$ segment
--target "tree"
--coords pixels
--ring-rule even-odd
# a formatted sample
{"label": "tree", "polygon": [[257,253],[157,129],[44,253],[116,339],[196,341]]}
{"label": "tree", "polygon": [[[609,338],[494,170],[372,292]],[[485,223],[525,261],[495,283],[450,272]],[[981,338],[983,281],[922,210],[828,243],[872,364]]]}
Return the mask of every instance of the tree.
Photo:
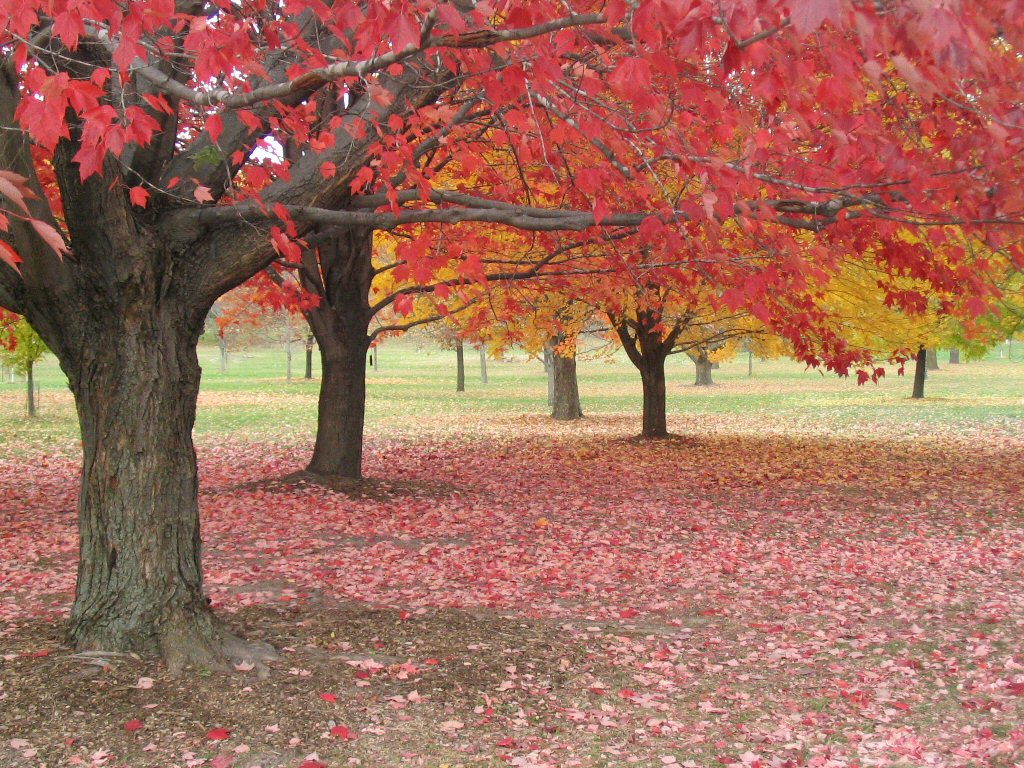
{"label": "tree", "polygon": [[0,310],[0,359],[16,373],[26,375],[27,395],[26,403],[28,415],[35,418],[37,410],[34,379],[34,366],[49,350],[42,340],[25,319]]}
{"label": "tree", "polygon": [[[149,0],[114,5],[53,0],[3,0],[0,167],[26,181],[4,184],[6,239],[0,254],[0,305],[25,316],[59,359],[76,400],[83,445],[80,564],[68,635],[77,648],[160,653],[173,664],[216,664],[245,647],[223,631],[207,605],[202,584],[195,456],[191,438],[200,374],[194,347],[214,300],[267,266],[279,251],[294,263],[315,227],[388,228],[408,223],[480,221],[544,230],[637,226],[643,242],[677,252],[686,226],[700,221],[707,254],[716,251],[720,220],[741,217],[746,234],[786,253],[792,227],[814,230],[833,225],[847,236],[864,224],[847,214],[881,215],[872,227],[895,226],[904,219],[1009,222],[1019,214],[1016,99],[1021,89],[1021,9],[1015,4],[978,2],[961,14],[930,3],[830,4],[745,0],[723,15],[717,3],[584,2],[578,14],[551,0],[521,4],[480,2],[244,3]],[[513,190],[498,182],[481,194],[433,185],[433,170],[453,153],[471,161],[483,137],[478,121],[489,122],[487,137],[515,151],[530,183]],[[753,288],[708,265],[711,275],[755,303],[772,281]],[[543,180],[558,194],[556,207],[534,206],[526,193]],[[937,281],[947,277],[922,258],[906,267]],[[792,264],[802,274],[829,266],[830,256]],[[683,196],[663,186],[664,175],[687,180]]]}

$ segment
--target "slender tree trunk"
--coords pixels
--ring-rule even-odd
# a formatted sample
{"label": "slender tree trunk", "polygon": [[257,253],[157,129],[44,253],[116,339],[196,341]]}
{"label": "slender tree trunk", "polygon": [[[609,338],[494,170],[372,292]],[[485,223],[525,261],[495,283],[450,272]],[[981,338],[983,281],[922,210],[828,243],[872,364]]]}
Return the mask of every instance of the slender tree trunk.
{"label": "slender tree trunk", "polygon": [[748,350],[748,377],[753,377],[753,360],[754,356],[752,351]]}
{"label": "slender tree trunk", "polygon": [[311,332],[307,337],[305,345],[305,367],[304,378],[307,380],[312,380],[313,376],[312,372],[314,336]]}
{"label": "slender tree trunk", "polygon": [[[551,366],[552,370],[553,394],[552,418],[564,421],[577,420],[583,417],[579,394],[576,364],[575,343],[567,357],[553,350]],[[555,340],[554,346],[559,347],[566,346],[560,338]]]}
{"label": "slender tree trunk", "polygon": [[292,341],[290,329],[288,331],[288,336],[286,340],[286,381],[290,384],[292,380]]}
{"label": "slender tree trunk", "polygon": [[926,363],[928,371],[932,371],[939,370],[939,366],[937,354],[937,350],[933,348],[928,348],[926,351]]}
{"label": "slender tree trunk", "polygon": [[960,363],[960,352],[958,348],[951,348],[949,351],[949,364],[955,365]]}
{"label": "slender tree trunk", "polygon": [[304,287],[321,295],[319,304],[305,313],[320,350],[322,372],[315,446],[307,470],[320,476],[361,479],[361,472],[365,410],[367,354],[370,342],[368,327],[372,315],[369,305],[369,288],[372,277],[372,229],[353,228],[338,231],[331,243],[321,248],[319,263],[313,253],[304,253],[301,274]]}
{"label": "slender tree trunk", "polygon": [[225,374],[227,370],[227,365],[228,353],[226,340],[222,334],[219,337],[220,365],[220,373]]}
{"label": "slender tree trunk", "polygon": [[37,413],[36,402],[36,395],[34,385],[34,365],[32,361],[29,361],[26,368],[27,390],[27,407],[29,417],[35,417]]}
{"label": "slender tree trunk", "polygon": [[488,384],[487,359],[487,355],[485,347],[482,344],[479,350],[480,362],[480,375],[482,384]]}
{"label": "slender tree trunk", "polygon": [[920,347],[916,356],[915,372],[912,396],[915,400],[924,398],[925,383],[927,367],[927,352],[924,347]]}
{"label": "slender tree trunk", "polygon": [[696,376],[694,386],[712,386],[714,383],[712,377],[712,364],[709,359],[706,351],[701,349],[696,354],[692,353],[687,353],[693,361],[696,367]]}
{"label": "slender tree trunk", "polygon": [[457,372],[456,392],[465,392],[465,373],[464,342],[460,338],[457,342],[456,350]]}
{"label": "slender tree trunk", "polygon": [[547,387],[547,406],[553,408],[555,401],[555,385],[553,359],[554,357],[551,347],[551,343],[549,341],[545,346],[543,352],[543,364],[546,375]]}
{"label": "slender tree trunk", "polygon": [[372,360],[373,368],[375,372],[379,371],[380,344],[374,346],[372,352]]}

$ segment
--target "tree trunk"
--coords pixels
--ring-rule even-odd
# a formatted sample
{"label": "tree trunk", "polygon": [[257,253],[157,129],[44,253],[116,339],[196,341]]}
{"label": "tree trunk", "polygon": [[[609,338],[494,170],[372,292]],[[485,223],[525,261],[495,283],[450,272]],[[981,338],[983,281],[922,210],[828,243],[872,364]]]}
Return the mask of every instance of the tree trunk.
{"label": "tree trunk", "polygon": [[641,374],[643,389],[643,425],[642,436],[646,438],[662,438],[668,436],[667,425],[667,398],[665,368],[665,356],[646,361],[647,363],[641,370]]}
{"label": "tree trunk", "polygon": [[[575,344],[573,344],[571,353],[566,357],[553,350],[552,359],[553,402],[552,419],[568,421],[581,419],[583,415],[580,402],[576,365]],[[554,346],[565,346],[560,337],[554,341]]]}
{"label": "tree trunk", "polygon": [[311,381],[313,377],[312,372],[313,353],[314,341],[314,336],[311,332],[307,337],[305,345],[305,367],[304,378]]}
{"label": "tree trunk", "polygon": [[456,392],[465,392],[465,371],[464,344],[461,338],[457,342],[456,351],[457,373]]}
{"label": "tree trunk", "polygon": [[75,399],[81,430],[84,459],[79,500],[80,555],[75,599],[68,631],[76,649],[159,653],[174,669],[190,664],[216,667],[233,642],[217,627],[203,591],[197,489],[197,467],[192,435],[200,377],[196,348],[201,321],[187,322],[186,312],[153,296],[140,295],[118,312],[92,315],[75,362],[62,359]]}
{"label": "tree trunk", "polygon": [[712,386],[714,383],[712,377],[712,364],[709,359],[706,351],[700,349],[696,354],[688,353],[696,368],[695,386]]}
{"label": "tree trunk", "polygon": [[547,386],[547,406],[553,408],[555,400],[555,386],[553,360],[554,356],[551,347],[551,343],[548,341],[543,350],[543,363],[546,376]]}
{"label": "tree trunk", "polygon": [[35,417],[37,412],[36,405],[36,399],[34,385],[34,365],[32,361],[28,361],[26,370],[27,388],[27,407],[29,417]]}
{"label": "tree trunk", "polygon": [[939,366],[937,354],[937,350],[933,348],[928,348],[926,351],[926,363],[928,371],[932,371],[939,370]]}
{"label": "tree trunk", "polygon": [[916,356],[915,374],[913,387],[912,398],[916,399],[920,399],[924,398],[924,393],[927,364],[927,352],[924,347],[920,347]]}
{"label": "tree trunk", "polygon": [[748,350],[748,377],[753,377],[753,361],[754,357],[753,352]]}
{"label": "tree trunk", "polygon": [[371,340],[367,332],[372,314],[369,305],[369,288],[372,277],[372,229],[353,228],[336,232],[331,243],[319,250],[319,263],[312,251],[303,255],[301,275],[303,286],[321,296],[319,304],[305,313],[320,349],[322,372],[315,446],[307,471],[321,476],[360,479],[362,458],[365,409],[367,354]]}
{"label": "tree trunk", "polygon": [[227,370],[227,363],[228,353],[226,340],[222,334],[219,337],[220,365],[220,373],[225,374]]}
{"label": "tree trunk", "polygon": [[288,338],[286,340],[286,356],[287,360],[286,365],[286,381],[290,384],[292,380],[292,342],[291,333],[289,328]]}
{"label": "tree trunk", "polygon": [[485,347],[482,344],[479,350],[480,360],[480,370],[481,384],[488,384],[487,361],[487,355]]}
{"label": "tree trunk", "polygon": [[951,348],[949,351],[949,363],[954,365],[960,363],[960,352],[958,348]]}
{"label": "tree trunk", "polygon": [[372,362],[373,368],[375,372],[379,371],[380,344],[373,347],[372,358]]}

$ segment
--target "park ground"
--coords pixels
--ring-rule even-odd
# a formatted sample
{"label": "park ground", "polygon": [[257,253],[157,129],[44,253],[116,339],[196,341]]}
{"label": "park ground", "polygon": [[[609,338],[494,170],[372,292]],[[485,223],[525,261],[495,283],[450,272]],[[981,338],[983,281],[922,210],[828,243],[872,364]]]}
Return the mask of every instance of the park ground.
{"label": "park ground", "polygon": [[639,442],[639,381],[622,359],[580,363],[584,422],[559,425],[546,418],[542,366],[524,358],[490,362],[487,386],[470,371],[467,393],[454,394],[454,355],[400,343],[384,346],[380,370],[371,372],[365,485],[332,489],[279,479],[302,467],[312,445],[317,382],[284,381],[281,352],[253,351],[232,357],[221,374],[213,347],[201,348],[205,377],[197,424],[207,588],[217,612],[242,634],[274,644],[282,657],[268,669],[172,677],[154,660],[112,655],[77,656],[61,642],[60,623],[71,603],[76,564],[75,499],[79,458],[72,403],[52,362],[42,369],[41,417],[23,419],[21,385],[0,384],[0,766],[187,766],[287,768],[326,766],[907,766],[1024,766],[1024,363],[992,358],[931,373],[926,401],[909,400],[910,380],[893,377],[863,387],[786,362],[725,363],[713,389],[692,388],[693,367],[683,359],[670,363],[669,441]]}

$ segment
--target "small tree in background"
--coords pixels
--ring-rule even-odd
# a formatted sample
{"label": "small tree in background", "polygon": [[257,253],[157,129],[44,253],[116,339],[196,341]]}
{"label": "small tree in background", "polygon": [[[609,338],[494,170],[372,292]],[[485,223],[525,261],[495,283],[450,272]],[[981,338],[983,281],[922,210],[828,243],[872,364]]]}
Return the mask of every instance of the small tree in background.
{"label": "small tree in background", "polygon": [[0,311],[0,360],[17,373],[26,377],[27,387],[27,412],[30,417],[35,417],[37,412],[34,378],[34,366],[49,350],[47,346],[24,318],[13,314]]}

